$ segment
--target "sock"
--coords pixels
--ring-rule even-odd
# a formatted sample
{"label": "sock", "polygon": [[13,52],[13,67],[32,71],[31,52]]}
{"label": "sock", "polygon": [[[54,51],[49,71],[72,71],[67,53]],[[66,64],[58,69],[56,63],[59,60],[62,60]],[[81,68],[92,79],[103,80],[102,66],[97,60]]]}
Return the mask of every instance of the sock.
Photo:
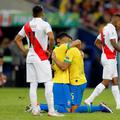
{"label": "sock", "polygon": [[56,110],[61,113],[68,113],[68,111],[64,106],[56,105],[55,106],[55,110]]}
{"label": "sock", "polygon": [[85,105],[84,106],[80,106],[74,111],[78,113],[80,112],[81,113],[88,113],[93,112],[102,111],[102,107],[100,106],[91,106],[93,105],[89,106]]}
{"label": "sock", "polygon": [[41,110],[47,111],[48,113],[48,105],[46,104],[40,104],[39,106]]}
{"label": "sock", "polygon": [[33,82],[31,83],[30,84],[30,91],[29,92],[30,100],[33,110],[38,110],[37,103],[37,89],[38,83],[37,82]]}
{"label": "sock", "polygon": [[116,106],[120,107],[120,94],[118,85],[114,85],[116,86],[112,86],[112,93],[114,97],[116,104]]}
{"label": "sock", "polygon": [[54,106],[53,93],[53,85],[52,81],[48,81],[50,82],[46,82],[45,85],[45,95],[48,106],[49,112],[54,112],[55,111]]}
{"label": "sock", "polygon": [[91,103],[95,98],[96,97],[105,89],[105,87],[101,82],[100,85],[99,83],[95,89],[94,89],[93,93],[89,96],[87,100]]}

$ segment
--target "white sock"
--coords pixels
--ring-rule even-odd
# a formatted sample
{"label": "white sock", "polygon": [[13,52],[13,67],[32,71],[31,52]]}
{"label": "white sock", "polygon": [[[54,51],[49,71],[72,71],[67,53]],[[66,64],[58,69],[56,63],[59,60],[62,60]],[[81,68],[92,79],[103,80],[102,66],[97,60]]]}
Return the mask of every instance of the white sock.
{"label": "white sock", "polygon": [[45,85],[45,95],[48,106],[49,112],[54,112],[55,110],[54,111],[54,106],[53,93],[53,84],[51,80],[50,82],[46,82]]}
{"label": "white sock", "polygon": [[116,105],[120,107],[120,94],[118,85],[114,85],[116,86],[112,86],[112,93],[116,102]]}
{"label": "white sock", "polygon": [[95,98],[96,97],[105,89],[105,86],[101,83],[97,85],[93,92],[88,98],[87,100],[91,103],[91,101],[92,103]]}
{"label": "white sock", "polygon": [[37,82],[33,82],[31,83],[30,84],[30,91],[29,92],[30,100],[33,110],[38,110],[37,103],[37,91],[38,83]]}

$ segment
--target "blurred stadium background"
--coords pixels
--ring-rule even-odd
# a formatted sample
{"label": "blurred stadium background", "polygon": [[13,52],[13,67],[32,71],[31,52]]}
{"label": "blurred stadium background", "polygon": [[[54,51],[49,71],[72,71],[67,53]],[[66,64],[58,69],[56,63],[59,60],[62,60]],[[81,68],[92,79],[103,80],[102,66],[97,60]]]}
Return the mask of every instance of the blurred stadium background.
{"label": "blurred stadium background", "polygon": [[[120,12],[120,0],[0,0],[0,54],[3,55],[3,72],[7,77],[8,78],[7,83],[3,86],[19,87],[23,87],[27,86],[26,81],[25,59],[13,41],[15,36],[24,24],[32,18],[31,13],[32,7],[37,4],[39,4],[43,5],[46,14],[45,18],[52,26],[55,36],[60,32],[66,32],[71,35],[74,39],[78,38],[78,39],[82,40],[82,48],[85,54],[85,71],[88,83],[88,87],[95,87],[102,79],[102,67],[100,63],[100,55],[101,51],[97,49],[94,45],[94,42],[99,31],[106,23],[110,21],[110,17],[115,13],[116,13]],[[118,68],[120,68],[120,55],[118,55]],[[26,47],[26,40],[24,40],[24,44]],[[118,32],[119,36],[120,38],[120,32],[119,34]]]}

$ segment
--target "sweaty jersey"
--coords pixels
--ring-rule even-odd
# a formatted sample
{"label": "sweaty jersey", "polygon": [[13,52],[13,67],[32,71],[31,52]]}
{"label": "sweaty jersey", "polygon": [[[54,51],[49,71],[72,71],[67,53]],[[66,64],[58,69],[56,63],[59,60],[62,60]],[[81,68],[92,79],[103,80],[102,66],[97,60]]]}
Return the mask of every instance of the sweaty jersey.
{"label": "sweaty jersey", "polygon": [[118,38],[116,28],[110,23],[108,23],[103,29],[103,31],[98,35],[97,39],[101,40],[102,44],[103,42],[102,53],[102,57],[106,57],[106,59],[116,59],[117,54],[115,49],[112,45],[110,40],[113,39],[117,40],[115,41],[118,42]]}
{"label": "sweaty jersey", "polygon": [[[52,63],[52,67],[54,71],[54,75],[53,80],[54,83],[65,83],[65,84],[69,83],[69,72],[67,68],[65,71],[63,71],[56,65],[54,61]],[[69,48],[69,44],[67,43],[68,44],[63,44],[58,47],[56,47],[53,51],[55,52],[56,56],[56,57],[59,61],[64,62],[65,55],[67,51]]]}
{"label": "sweaty jersey", "polygon": [[74,47],[75,48],[71,48],[67,51],[66,56],[64,60],[66,62],[70,62],[71,64],[69,68],[69,73],[70,71],[69,75],[70,73],[70,84],[73,85],[81,85],[87,82],[86,79],[84,71],[84,64],[82,54],[79,50],[78,48]]}
{"label": "sweaty jersey", "polygon": [[27,62],[32,63],[30,62],[35,62],[45,60],[47,60],[47,56],[45,54],[46,49],[47,51],[48,41],[48,37],[47,33],[52,31],[51,26],[50,27],[49,23],[46,22],[40,18],[33,18],[31,21],[25,24],[18,34],[23,37],[25,37],[26,36],[29,48],[29,51],[27,57]]}

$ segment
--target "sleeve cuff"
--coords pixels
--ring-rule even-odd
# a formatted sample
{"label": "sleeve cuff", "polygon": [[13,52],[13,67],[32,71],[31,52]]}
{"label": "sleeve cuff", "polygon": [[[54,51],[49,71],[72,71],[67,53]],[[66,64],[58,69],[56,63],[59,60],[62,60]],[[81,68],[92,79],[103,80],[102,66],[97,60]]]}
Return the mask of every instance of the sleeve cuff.
{"label": "sleeve cuff", "polygon": [[67,59],[64,59],[64,62],[71,63],[71,61]]}
{"label": "sleeve cuff", "polygon": [[70,43],[67,43],[67,49],[70,49]]}

